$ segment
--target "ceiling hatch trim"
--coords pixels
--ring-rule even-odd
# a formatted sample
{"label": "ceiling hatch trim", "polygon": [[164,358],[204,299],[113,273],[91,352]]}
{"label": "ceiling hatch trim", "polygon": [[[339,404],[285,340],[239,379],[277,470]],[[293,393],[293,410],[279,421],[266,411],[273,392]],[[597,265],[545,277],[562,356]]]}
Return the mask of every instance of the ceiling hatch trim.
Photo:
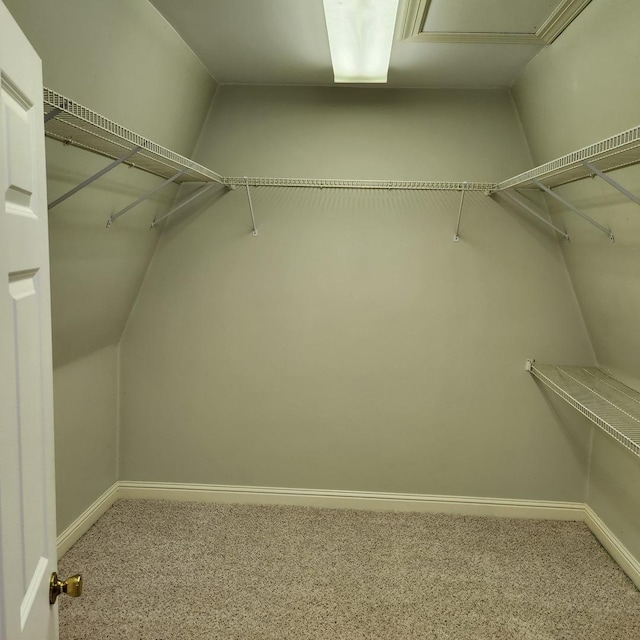
{"label": "ceiling hatch trim", "polygon": [[427,32],[422,31],[431,2],[431,0],[407,0],[405,4],[405,12],[402,24],[401,39],[415,42],[436,43],[472,43],[544,45],[552,43],[582,11],[592,0],[562,0],[536,32],[531,34],[513,33]]}

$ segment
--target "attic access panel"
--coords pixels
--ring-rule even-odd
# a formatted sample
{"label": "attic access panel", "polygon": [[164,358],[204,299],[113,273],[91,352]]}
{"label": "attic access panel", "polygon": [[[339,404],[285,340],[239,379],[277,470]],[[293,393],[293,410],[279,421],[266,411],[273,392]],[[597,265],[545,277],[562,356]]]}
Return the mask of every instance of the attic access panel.
{"label": "attic access panel", "polygon": [[430,0],[422,32],[449,33],[509,33],[534,35],[553,11],[561,4],[561,0],[538,0],[534,2],[527,0],[476,0],[470,3],[466,0]]}
{"label": "attic access panel", "polygon": [[408,0],[404,21],[403,38],[422,42],[489,43],[544,45],[552,42],[592,0],[495,0]]}

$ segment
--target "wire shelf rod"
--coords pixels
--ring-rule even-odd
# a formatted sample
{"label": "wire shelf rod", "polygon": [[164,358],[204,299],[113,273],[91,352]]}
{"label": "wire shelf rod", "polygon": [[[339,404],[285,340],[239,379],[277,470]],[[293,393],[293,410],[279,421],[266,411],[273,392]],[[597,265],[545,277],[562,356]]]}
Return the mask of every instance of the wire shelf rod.
{"label": "wire shelf rod", "polygon": [[128,205],[116,213],[111,215],[105,227],[110,228],[114,221],[165,187],[177,180],[187,169],[183,169],[164,181],[164,182],[150,190]]}
{"label": "wire shelf rod", "polygon": [[541,212],[537,210],[533,203],[527,201],[523,198],[515,196],[517,192],[507,191],[498,193],[500,196],[504,196],[520,208],[534,216],[540,221],[564,237],[566,241],[570,241],[570,238],[568,234],[545,218]]}
{"label": "wire shelf rod", "polygon": [[639,197],[632,193],[615,180],[587,161],[583,161],[582,164],[597,176],[606,182],[625,196],[632,201],[640,205],[640,197]]}
{"label": "wire shelf rod", "polygon": [[535,184],[549,195],[567,207],[582,218],[600,230],[608,236],[611,242],[615,242],[615,238],[611,231],[586,214],[553,191],[548,187],[540,182],[535,181]]}
{"label": "wire shelf rod", "polygon": [[101,177],[121,164],[134,155],[139,151],[140,147],[135,147],[101,170],[64,194],[52,202],[48,206],[48,210],[52,209],[93,182]]}

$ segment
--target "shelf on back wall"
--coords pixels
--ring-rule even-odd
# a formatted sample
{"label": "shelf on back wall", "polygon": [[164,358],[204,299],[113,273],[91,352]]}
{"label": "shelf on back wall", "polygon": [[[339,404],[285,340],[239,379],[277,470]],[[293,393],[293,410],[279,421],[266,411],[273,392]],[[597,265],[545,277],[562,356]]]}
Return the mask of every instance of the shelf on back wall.
{"label": "shelf on back wall", "polygon": [[624,384],[597,367],[564,366],[538,364],[533,361],[527,361],[527,367],[531,374],[635,455],[640,457],[640,393]]}

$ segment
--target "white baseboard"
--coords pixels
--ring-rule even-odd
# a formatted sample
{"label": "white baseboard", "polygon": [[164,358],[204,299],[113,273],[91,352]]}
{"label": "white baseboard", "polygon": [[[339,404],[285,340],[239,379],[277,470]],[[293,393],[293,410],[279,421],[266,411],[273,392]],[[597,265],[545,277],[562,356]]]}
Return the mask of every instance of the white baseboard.
{"label": "white baseboard", "polygon": [[118,497],[122,499],[152,499],[223,503],[268,504],[378,510],[387,511],[410,511],[500,517],[583,521],[584,517],[584,503],[500,499],[495,498],[467,497],[349,491],[215,485],[207,485],[120,481]]}
{"label": "white baseboard", "polygon": [[616,536],[605,524],[593,510],[589,505],[584,505],[584,520],[590,530],[612,557],[615,561],[634,583],[640,590],[640,563]]}
{"label": "white baseboard", "polygon": [[106,491],[57,537],[57,553],[58,559],[62,557],[91,527],[114,503],[118,499],[119,485],[117,481]]}
{"label": "white baseboard", "polygon": [[640,590],[640,563],[587,504],[583,503],[504,499],[498,498],[468,497],[350,491],[190,484],[126,481],[115,483],[57,537],[58,559],[119,499],[147,499],[235,504],[294,505],[333,508],[363,509],[385,511],[405,511],[529,519],[542,519],[572,521],[584,521],[595,536]]}

